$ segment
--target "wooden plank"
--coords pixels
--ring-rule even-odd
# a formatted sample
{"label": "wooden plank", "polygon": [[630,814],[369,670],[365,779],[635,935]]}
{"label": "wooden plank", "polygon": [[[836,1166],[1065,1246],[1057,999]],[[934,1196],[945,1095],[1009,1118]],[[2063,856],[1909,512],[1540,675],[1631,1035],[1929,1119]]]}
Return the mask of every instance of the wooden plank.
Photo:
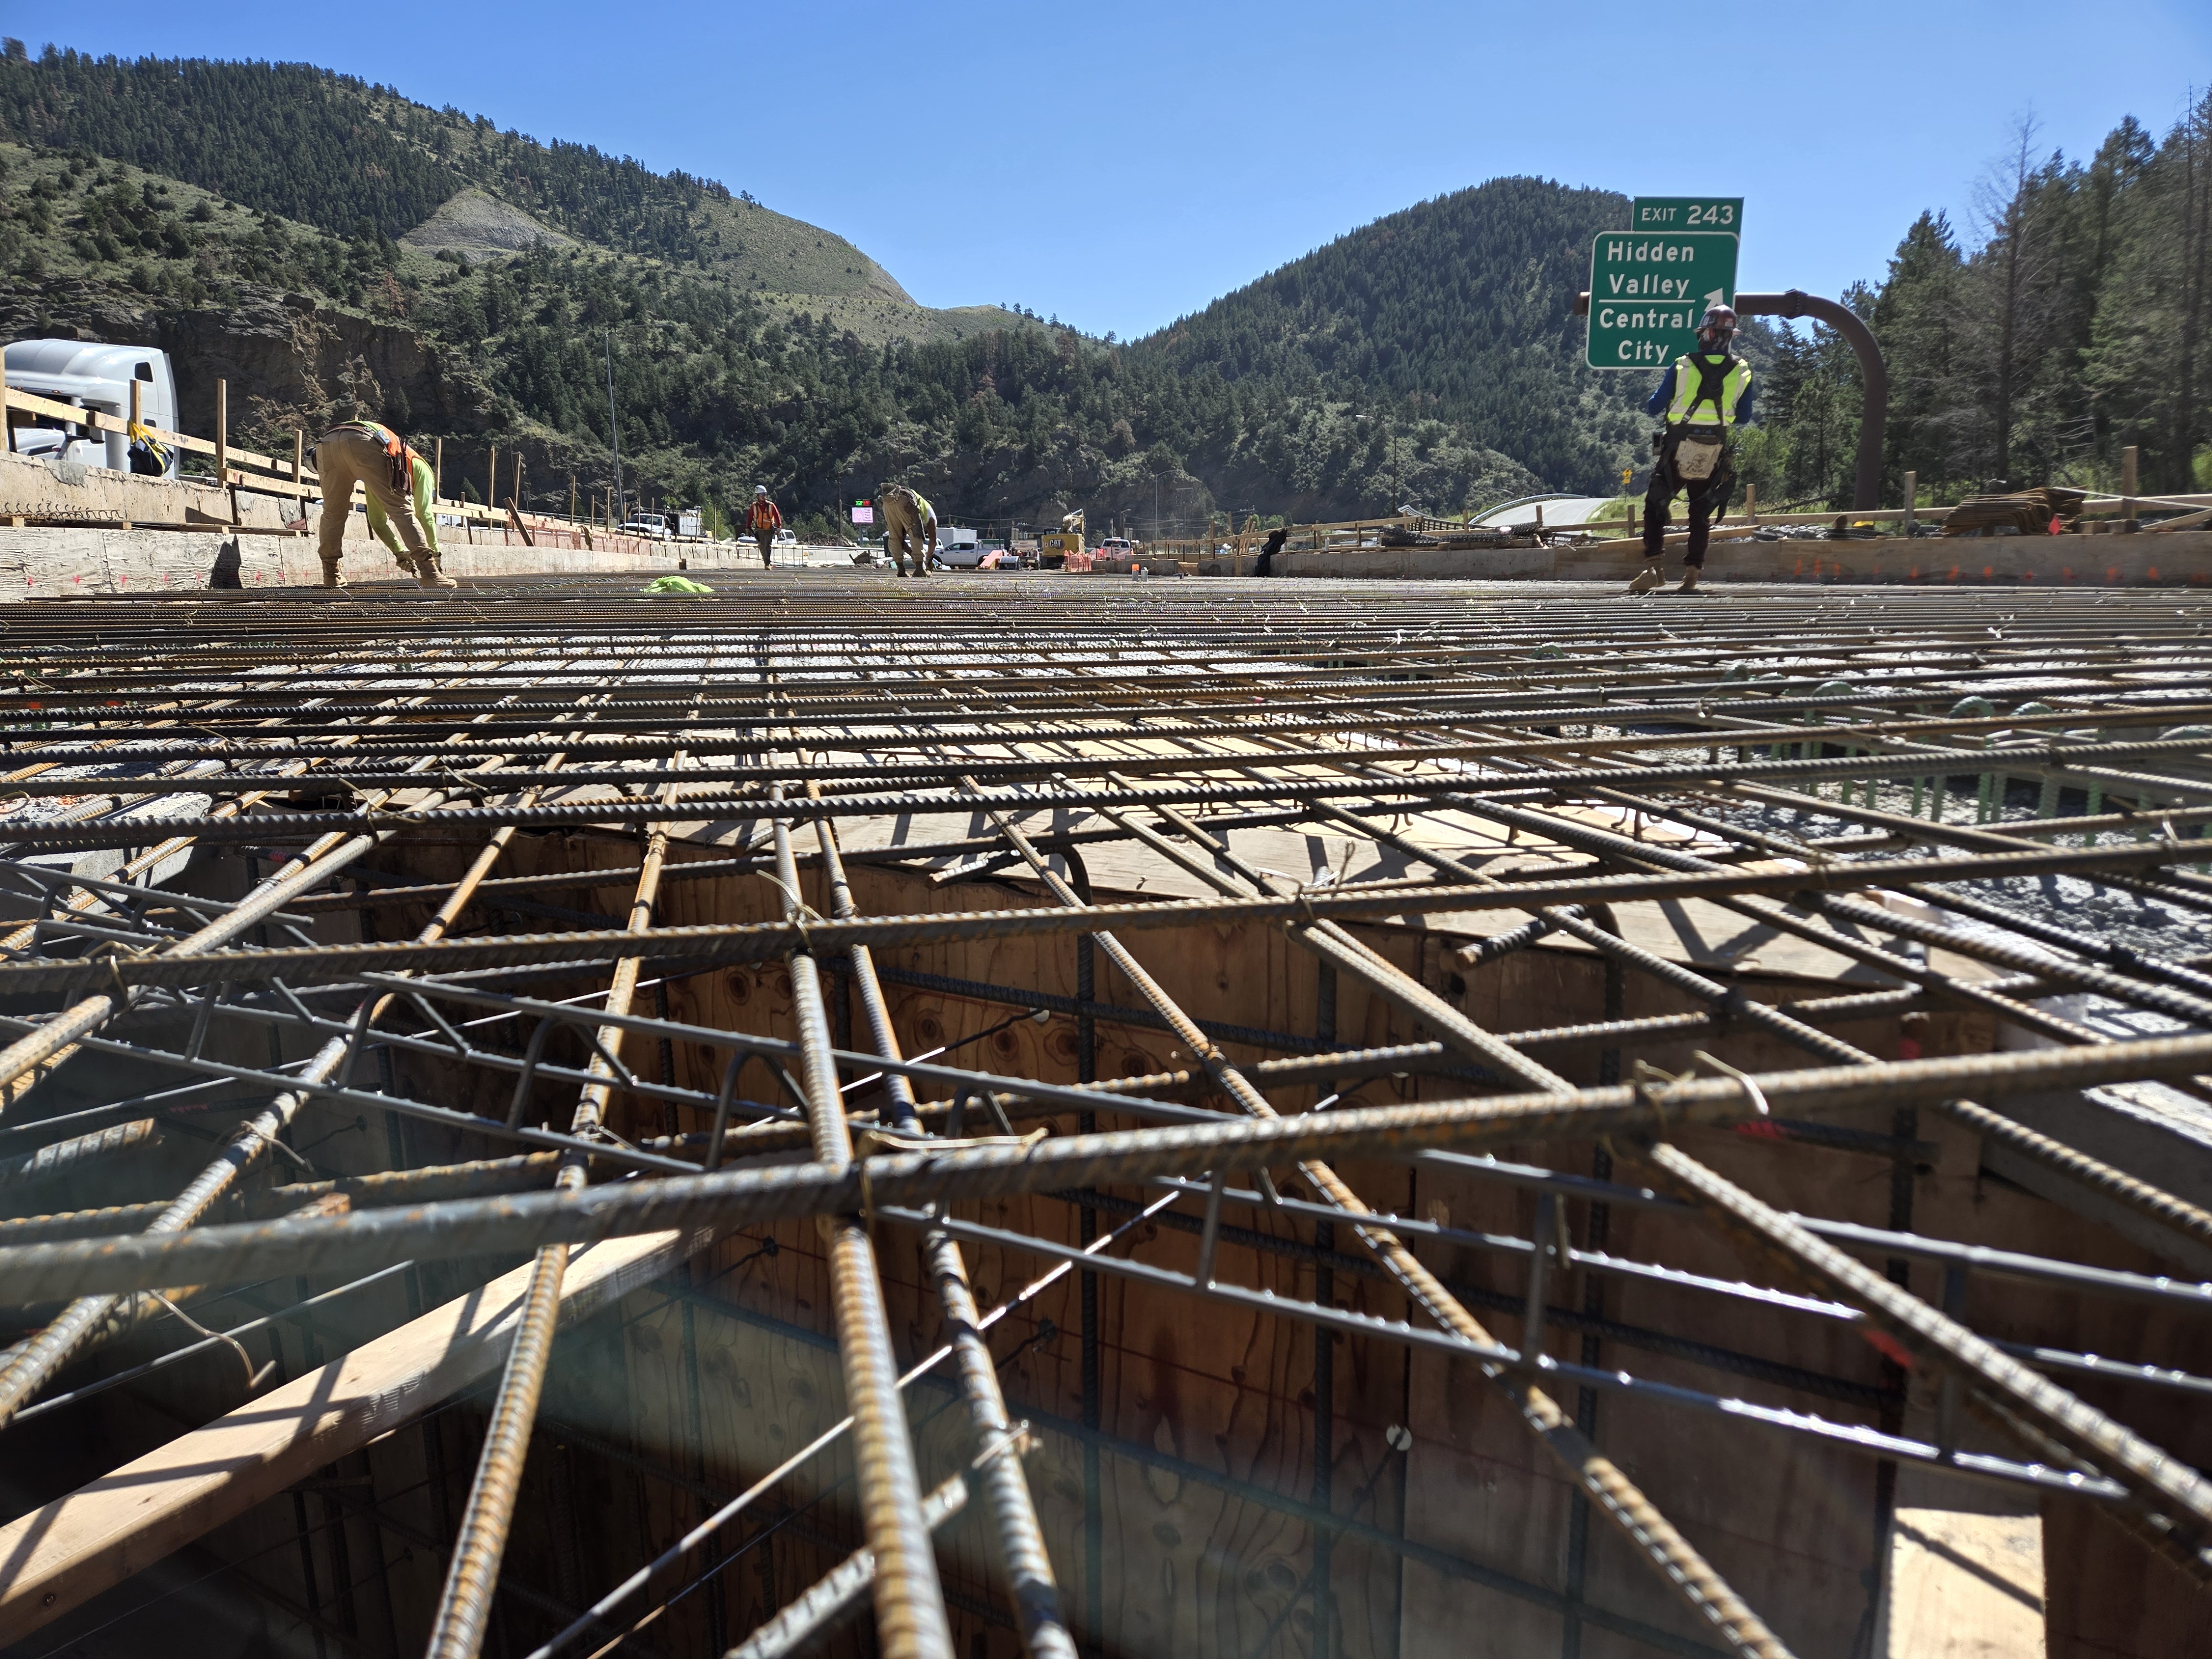
{"label": "wooden plank", "polygon": [[[95,410],[80,407],[11,388],[0,387],[6,406],[63,420],[98,431],[128,434],[127,420]],[[236,449],[220,452],[216,442],[166,429],[147,427],[159,442],[186,452],[213,456],[224,453],[228,463],[277,472],[283,470],[283,464],[275,458]]]}
{"label": "wooden plank", "polygon": [[[14,1644],[46,1623],[395,1427],[404,1425],[501,1364],[519,1320],[530,1273],[527,1264],[187,1434],[0,1528],[0,1644]],[[591,1247],[573,1256],[563,1291],[563,1322],[584,1318],[684,1261],[709,1243],[710,1234],[670,1231]]]}
{"label": "wooden plank", "polygon": [[1900,1504],[1892,1522],[1883,1638],[1875,1659],[2040,1659],[2045,1651],[2045,1558],[2041,1519],[2036,1510],[1996,1512]]}

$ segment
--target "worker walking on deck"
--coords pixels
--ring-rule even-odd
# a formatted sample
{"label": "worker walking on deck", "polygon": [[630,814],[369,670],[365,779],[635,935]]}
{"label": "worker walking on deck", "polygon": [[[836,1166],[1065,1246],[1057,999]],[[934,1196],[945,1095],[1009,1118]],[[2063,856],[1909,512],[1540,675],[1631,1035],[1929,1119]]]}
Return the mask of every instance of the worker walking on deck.
{"label": "worker walking on deck", "polygon": [[1645,405],[1648,414],[1665,414],[1666,428],[1656,438],[1657,453],[1645,495],[1643,520],[1644,565],[1629,584],[1630,593],[1644,593],[1663,586],[1664,538],[1676,493],[1686,495],[1688,537],[1680,592],[1695,592],[1705,563],[1711,523],[1724,514],[1735,479],[1731,438],[1737,422],[1751,420],[1753,398],[1750,367],[1729,350],[1738,322],[1735,312],[1727,306],[1713,306],[1705,313],[1698,334],[1699,351],[1676,359]]}
{"label": "worker walking on deck", "polygon": [[367,495],[368,524],[372,533],[391,550],[402,570],[416,576],[423,589],[454,588],[458,584],[441,570],[441,553],[437,543],[434,475],[428,463],[389,428],[374,421],[357,421],[334,427],[319,440],[313,452],[324,498],[319,549],[325,588],[345,586],[340,566],[355,483],[362,484]]}
{"label": "worker walking on deck", "polygon": [[906,574],[906,556],[910,549],[915,557],[915,576],[927,576],[930,560],[937,556],[939,545],[939,523],[932,503],[909,487],[897,484],[881,492],[885,526],[885,551],[901,575]]}
{"label": "worker walking on deck", "polygon": [[783,525],[782,516],[764,485],[757,485],[745,520],[747,532],[755,540],[761,552],[764,568],[773,566],[773,549],[776,535]]}

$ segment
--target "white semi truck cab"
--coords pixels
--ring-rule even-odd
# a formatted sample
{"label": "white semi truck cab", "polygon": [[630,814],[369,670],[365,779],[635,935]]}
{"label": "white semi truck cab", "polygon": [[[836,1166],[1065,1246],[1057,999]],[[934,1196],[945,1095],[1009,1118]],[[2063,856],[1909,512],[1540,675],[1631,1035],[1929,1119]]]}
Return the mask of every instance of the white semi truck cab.
{"label": "white semi truck cab", "polygon": [[[149,427],[177,431],[178,410],[173,368],[167,352],[149,348],[56,339],[10,342],[3,351],[8,386],[124,419],[129,416],[131,381],[141,383],[141,420]],[[40,415],[29,424],[12,424],[19,416],[10,410],[14,450],[18,454],[57,458],[119,471],[129,471],[127,437]],[[179,456],[171,448],[166,476],[177,477]]]}

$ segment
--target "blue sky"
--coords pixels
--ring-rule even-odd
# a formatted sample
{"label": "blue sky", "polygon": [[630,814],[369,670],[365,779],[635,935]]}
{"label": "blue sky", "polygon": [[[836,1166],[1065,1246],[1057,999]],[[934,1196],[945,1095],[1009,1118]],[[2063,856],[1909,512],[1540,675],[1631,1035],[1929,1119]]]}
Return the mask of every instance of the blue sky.
{"label": "blue sky", "polygon": [[803,5],[426,4],[394,0],[349,9],[233,0],[222,6],[48,7],[0,0],[0,31],[97,53],[312,60],[544,138],[560,137],[711,177],[853,239],[929,305],[1017,301],[1095,333],[1141,334],[1362,223],[1421,199],[1504,174],[1528,173],[1630,192],[1741,194],[1747,200],[1740,285],[1834,294],[1855,278],[1879,276],[1900,234],[1923,206],[1970,223],[1972,183],[2031,108],[2047,146],[2086,155],[2124,113],[2161,132],[2212,76],[2212,7],[2201,0],[2140,0],[2124,10],[2033,1],[1763,7],[1370,3],[1039,5],[823,0]]}

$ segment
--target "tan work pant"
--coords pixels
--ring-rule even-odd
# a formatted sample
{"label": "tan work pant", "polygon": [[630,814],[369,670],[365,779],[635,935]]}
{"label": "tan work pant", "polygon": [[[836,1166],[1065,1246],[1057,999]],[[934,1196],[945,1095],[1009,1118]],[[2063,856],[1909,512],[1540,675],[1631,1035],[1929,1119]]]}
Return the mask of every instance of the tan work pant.
{"label": "tan work pant", "polygon": [[885,527],[885,551],[901,574],[905,572],[908,550],[912,553],[917,575],[927,576],[927,537],[914,501],[898,494],[885,494],[882,502]]}
{"label": "tan work pant", "polygon": [[324,500],[319,531],[319,556],[325,565],[334,565],[341,559],[347,519],[352,511],[353,486],[359,482],[394,526],[413,558],[423,558],[429,551],[415,518],[412,501],[390,485],[388,462],[381,445],[364,433],[342,429],[326,434],[317,444],[316,464]]}

